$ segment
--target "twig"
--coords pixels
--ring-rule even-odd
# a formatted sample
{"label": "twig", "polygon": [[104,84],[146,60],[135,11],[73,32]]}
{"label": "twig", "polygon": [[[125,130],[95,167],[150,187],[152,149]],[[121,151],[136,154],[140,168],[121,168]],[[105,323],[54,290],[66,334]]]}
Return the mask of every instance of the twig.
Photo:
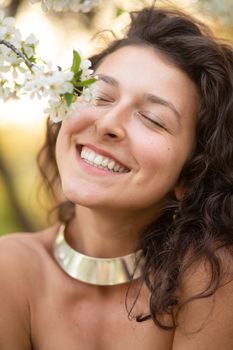
{"label": "twig", "polygon": [[5,40],[0,40],[0,44],[7,46],[9,48],[14,52],[15,52],[17,56],[23,59],[25,63],[28,67],[30,70],[34,65],[34,64],[28,60],[28,58],[19,50],[13,45],[7,41]]}

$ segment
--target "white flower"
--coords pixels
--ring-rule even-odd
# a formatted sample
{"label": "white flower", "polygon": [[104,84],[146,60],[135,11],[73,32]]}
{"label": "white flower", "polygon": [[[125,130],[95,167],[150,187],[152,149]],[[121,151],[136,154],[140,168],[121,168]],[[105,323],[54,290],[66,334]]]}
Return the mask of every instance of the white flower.
{"label": "white flower", "polygon": [[0,11],[0,40],[6,40],[12,44],[17,48],[21,47],[20,46],[21,35],[19,31],[14,27],[14,18],[12,17],[4,17],[4,12],[2,11]]}
{"label": "white flower", "polygon": [[57,70],[47,70],[46,67],[34,67],[31,73],[27,74],[25,78],[24,89],[29,92],[31,97],[37,96],[38,98],[45,97],[49,97],[53,99],[58,99],[62,94],[69,93],[73,93],[73,85],[71,81],[73,77],[73,72],[65,72]]}
{"label": "white flower", "polygon": [[80,11],[84,13],[87,13],[91,11],[92,9],[97,7],[100,3],[100,1],[98,0],[84,0],[84,1],[81,5]]}
{"label": "white flower", "polygon": [[65,101],[60,98],[56,100],[52,100],[54,99],[48,101],[49,107],[44,110],[44,112],[48,114],[51,120],[55,123],[66,120],[68,118],[69,118],[70,113],[73,111],[73,103],[72,105],[68,107]]}
{"label": "white flower", "polygon": [[81,71],[82,69],[81,80],[85,80],[89,78],[90,78],[90,76],[93,72],[93,70],[88,68],[92,67],[91,66],[91,61],[87,59],[83,61],[81,61],[80,67]]}
{"label": "white flower", "polygon": [[83,102],[91,105],[95,105],[96,103],[96,93],[97,95],[95,84],[92,84],[90,87],[83,89],[82,95],[79,99],[80,102],[84,101]]}
{"label": "white flower", "polygon": [[[38,41],[34,35],[29,35],[24,41],[19,31],[13,27],[13,19],[4,17],[4,13],[0,10],[0,39],[5,40],[5,43],[0,45],[0,98],[5,101],[11,98],[17,98],[23,94],[28,93],[31,98],[47,98],[48,102],[48,107],[46,111],[54,122],[58,122],[69,117],[76,107],[76,102],[95,103],[95,91],[93,87],[83,88],[83,97],[78,96],[83,85],[87,85],[87,82],[82,84],[83,81],[90,79],[93,72],[90,60],[83,60],[80,52],[81,63],[78,71],[63,71],[59,68],[53,68],[52,64],[48,62],[40,66],[30,63],[35,61],[35,52]],[[57,11],[70,6],[71,0],[54,0],[43,0],[44,4],[49,9],[54,7]],[[77,53],[73,52],[73,62],[79,58]],[[74,91],[74,86],[76,77],[79,76],[76,89]],[[30,0],[33,2],[38,2],[38,0]],[[24,75],[22,81],[22,72]],[[84,4],[84,0],[80,5]]]}
{"label": "white flower", "polygon": [[28,0],[32,3],[41,2],[41,6],[44,11],[47,11],[52,10],[58,12],[72,10],[70,11],[81,12],[86,13],[97,7],[100,3],[101,0]]}
{"label": "white flower", "polygon": [[0,97],[3,101],[7,101],[11,94],[9,87],[5,86],[4,87],[5,83],[4,81],[1,81],[0,88]]}
{"label": "white flower", "polygon": [[39,40],[36,38],[34,34],[30,34],[25,40],[25,44],[28,45],[32,45],[37,46],[39,44]]}
{"label": "white flower", "polygon": [[60,99],[56,101],[54,100],[49,101],[49,108],[48,106],[45,110],[44,108],[44,112],[48,114],[51,120],[56,123],[59,122],[64,118],[64,114],[67,114],[65,113],[64,112],[64,107],[66,107],[65,103]]}
{"label": "white flower", "polygon": [[[51,1],[53,4],[52,3],[49,9],[50,11],[50,9],[56,11],[56,12],[60,12],[65,10],[65,11],[69,10],[69,6],[70,0],[58,0],[54,1]],[[43,2],[48,2],[46,1],[45,1]]]}
{"label": "white flower", "polygon": [[81,7],[82,5],[80,4],[80,0],[77,1],[73,0],[74,1],[70,1],[69,8],[71,11],[77,12],[81,12]]}
{"label": "white flower", "polygon": [[29,59],[30,58],[35,55],[35,49],[36,47],[39,43],[38,39],[33,35],[35,34],[31,34],[23,41],[22,42],[22,47],[23,51]]}
{"label": "white flower", "polygon": [[5,17],[5,13],[1,10],[0,11],[0,34],[5,34],[7,30],[8,30],[13,27],[15,21],[13,17]]}

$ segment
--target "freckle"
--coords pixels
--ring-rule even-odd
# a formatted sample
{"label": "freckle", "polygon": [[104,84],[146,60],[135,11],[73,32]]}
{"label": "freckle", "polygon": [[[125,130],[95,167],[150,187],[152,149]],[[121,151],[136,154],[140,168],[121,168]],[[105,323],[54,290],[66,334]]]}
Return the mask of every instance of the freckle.
{"label": "freckle", "polygon": [[168,151],[170,151],[170,148],[168,148]]}

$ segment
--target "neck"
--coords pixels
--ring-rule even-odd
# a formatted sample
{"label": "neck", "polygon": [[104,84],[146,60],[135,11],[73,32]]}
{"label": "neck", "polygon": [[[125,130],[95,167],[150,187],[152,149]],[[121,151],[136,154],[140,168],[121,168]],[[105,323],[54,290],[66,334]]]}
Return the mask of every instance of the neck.
{"label": "neck", "polygon": [[67,242],[64,236],[65,225],[63,224],[60,228],[54,246],[54,256],[61,268],[71,277],[82,282],[97,286],[113,286],[126,283],[138,278],[141,276],[142,268],[144,262],[142,256],[142,251],[138,251],[123,257],[107,258],[102,258],[90,257],[74,250]]}
{"label": "neck", "polygon": [[[106,257],[106,258],[122,256],[134,252],[137,248],[138,237],[144,227],[148,222],[148,220],[142,220],[142,216],[137,214],[127,215],[123,213],[119,213],[103,210],[95,210],[80,206],[76,206],[76,216],[70,224],[67,231],[67,239],[73,248],[82,253],[90,256],[99,257]],[[138,219],[138,218],[140,218],[140,223]]]}

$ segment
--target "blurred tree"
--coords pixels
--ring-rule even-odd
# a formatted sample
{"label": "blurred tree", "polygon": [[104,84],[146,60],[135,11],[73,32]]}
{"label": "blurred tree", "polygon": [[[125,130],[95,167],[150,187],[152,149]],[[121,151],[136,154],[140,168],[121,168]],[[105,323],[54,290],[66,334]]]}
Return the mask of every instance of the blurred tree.
{"label": "blurred tree", "polygon": [[[9,168],[5,159],[3,150],[4,149],[0,148],[0,174],[2,178],[6,192],[8,198],[11,205],[11,212],[12,220],[17,221],[18,225],[21,230],[30,231],[34,229],[33,225],[29,220],[27,214],[23,210],[20,202],[17,196],[15,188],[12,174]],[[5,2],[3,1],[2,7],[8,16],[16,16],[20,6],[22,2],[21,0],[10,0],[12,1]]]}
{"label": "blurred tree", "polygon": [[9,5],[8,8],[9,17],[10,16],[15,17],[19,8],[19,7],[22,2],[21,0],[12,0]]}
{"label": "blurred tree", "polygon": [[231,0],[220,0],[222,1],[216,0],[196,0],[197,5],[199,8],[205,15],[213,17],[226,26],[231,27],[233,26],[233,1]]}
{"label": "blurred tree", "polygon": [[2,0],[2,1],[0,0],[0,7],[3,8],[7,16],[11,16],[14,17],[16,16],[20,6],[21,5],[23,1],[21,0],[8,0],[6,1]]}
{"label": "blurred tree", "polygon": [[20,202],[17,196],[13,178],[12,174],[10,170],[7,165],[7,163],[4,158],[4,155],[2,151],[2,148],[0,148],[0,174],[2,178],[3,182],[5,186],[7,196],[11,206],[11,212],[12,220],[16,221],[21,230],[28,231],[28,232],[34,230],[35,227],[33,225],[30,221],[27,215],[24,211]]}

